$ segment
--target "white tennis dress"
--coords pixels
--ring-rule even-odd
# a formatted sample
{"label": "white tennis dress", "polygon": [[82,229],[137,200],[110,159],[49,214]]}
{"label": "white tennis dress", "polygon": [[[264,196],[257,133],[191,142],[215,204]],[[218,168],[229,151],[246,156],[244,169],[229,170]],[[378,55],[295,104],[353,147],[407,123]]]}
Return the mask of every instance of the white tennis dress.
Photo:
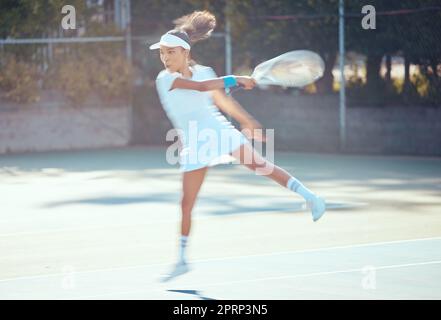
{"label": "white tennis dress", "polygon": [[[156,85],[160,100],[166,113],[179,135],[182,146],[179,156],[180,171],[185,172],[223,163],[230,163],[235,160],[230,153],[249,141],[246,137],[231,124],[221,113],[213,101],[211,91],[203,92],[185,89],[177,89],[169,90],[175,79],[183,76],[178,72],[173,73],[165,69],[157,75]],[[218,77],[211,67],[199,65],[190,66],[192,74],[191,80],[200,81]]]}

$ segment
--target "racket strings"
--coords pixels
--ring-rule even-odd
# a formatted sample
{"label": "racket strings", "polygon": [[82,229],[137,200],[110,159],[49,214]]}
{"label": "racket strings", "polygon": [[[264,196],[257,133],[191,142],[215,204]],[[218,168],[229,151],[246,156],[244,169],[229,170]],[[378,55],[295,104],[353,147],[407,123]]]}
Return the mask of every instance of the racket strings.
{"label": "racket strings", "polygon": [[315,53],[308,51],[298,51],[287,53],[263,63],[256,68],[256,82],[263,84],[269,84],[278,85],[286,87],[302,87],[315,81],[323,75],[324,71],[324,63],[320,56]]}
{"label": "racket strings", "polygon": [[[270,85],[275,85],[285,87],[303,87],[314,82],[324,75],[325,63],[320,56],[314,52],[306,50],[298,50],[286,53],[267,61],[263,62],[256,67],[251,77],[256,80],[257,84],[262,88],[266,88]],[[229,95],[230,94],[242,88],[238,87],[228,91]]]}

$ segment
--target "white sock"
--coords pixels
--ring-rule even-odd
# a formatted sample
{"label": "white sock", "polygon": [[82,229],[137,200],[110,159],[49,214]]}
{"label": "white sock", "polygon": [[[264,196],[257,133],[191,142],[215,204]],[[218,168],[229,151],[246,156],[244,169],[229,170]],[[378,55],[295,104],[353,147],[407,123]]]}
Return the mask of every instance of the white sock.
{"label": "white sock", "polygon": [[299,194],[306,200],[308,200],[316,196],[315,195],[311,190],[310,190],[303,185],[300,181],[293,177],[291,177],[288,181],[286,187],[291,190]]}
{"label": "white sock", "polygon": [[188,239],[188,236],[181,235],[179,249],[179,262],[184,263],[186,262],[186,251]]}

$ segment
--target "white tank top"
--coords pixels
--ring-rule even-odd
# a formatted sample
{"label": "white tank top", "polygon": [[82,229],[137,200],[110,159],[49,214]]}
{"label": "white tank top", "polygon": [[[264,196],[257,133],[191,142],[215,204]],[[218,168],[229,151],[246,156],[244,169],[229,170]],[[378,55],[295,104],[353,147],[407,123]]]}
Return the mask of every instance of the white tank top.
{"label": "white tank top", "polygon": [[[176,127],[182,119],[188,119],[191,113],[196,113],[207,114],[207,111],[212,112],[215,106],[212,97],[212,93],[209,91],[201,92],[196,90],[182,89],[176,88],[170,91],[170,88],[176,78],[181,77],[183,78],[182,74],[178,72],[170,73],[167,69],[163,69],[158,75],[156,79],[156,86],[161,103],[167,115]],[[218,78],[213,69],[210,67],[199,65],[195,65],[190,67],[192,74],[191,80],[200,81],[214,78]]]}

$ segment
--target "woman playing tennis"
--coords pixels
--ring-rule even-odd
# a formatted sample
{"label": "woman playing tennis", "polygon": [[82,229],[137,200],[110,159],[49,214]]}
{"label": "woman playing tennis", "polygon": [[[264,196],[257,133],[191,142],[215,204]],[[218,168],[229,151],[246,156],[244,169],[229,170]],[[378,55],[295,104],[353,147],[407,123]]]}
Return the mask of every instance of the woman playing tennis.
{"label": "woman playing tennis", "polygon": [[[163,34],[159,42],[150,46],[150,50],[159,49],[161,61],[165,68],[157,76],[156,85],[162,106],[173,125],[178,132],[181,145],[179,156],[180,169],[183,173],[181,205],[182,216],[179,255],[178,261],[170,275],[166,280],[189,271],[186,256],[186,249],[191,226],[191,215],[196,199],[209,167],[223,162],[225,158],[235,159],[248,168],[256,172],[263,171],[266,177],[302,196],[311,210],[315,222],[325,213],[325,201],[305,187],[301,182],[284,170],[263,157],[254,149],[250,140],[265,141],[260,123],[244,110],[236,100],[225,94],[225,89],[240,86],[247,90],[253,89],[257,83],[253,78],[245,76],[233,76],[217,77],[212,68],[196,64],[190,57],[190,49],[196,42],[209,38],[216,24],[216,18],[209,11],[197,11],[174,20],[175,29]],[[222,141],[215,141],[212,145],[210,156],[198,157],[200,149],[207,147],[193,138],[191,132],[195,129],[199,131],[208,129],[217,140],[228,138],[229,144]],[[237,120],[243,132],[239,131],[220,113],[219,109]]]}

